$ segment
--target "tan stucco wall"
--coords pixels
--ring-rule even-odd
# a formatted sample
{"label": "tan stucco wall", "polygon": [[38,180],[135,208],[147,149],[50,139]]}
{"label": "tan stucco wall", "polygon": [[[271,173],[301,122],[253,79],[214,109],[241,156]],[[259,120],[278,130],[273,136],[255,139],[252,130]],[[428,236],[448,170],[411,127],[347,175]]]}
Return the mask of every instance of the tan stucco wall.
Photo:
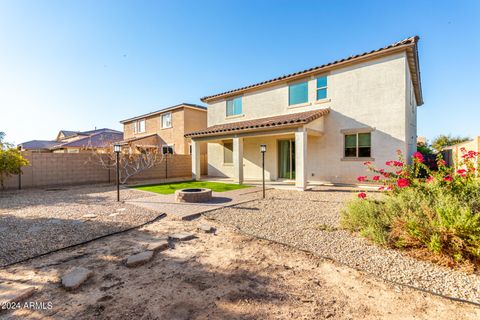
{"label": "tan stucco wall", "polygon": [[[309,136],[308,147],[308,176],[311,181],[355,182],[358,175],[367,174],[362,161],[343,161],[343,143],[344,135],[340,130],[372,127],[372,152],[373,162],[382,167],[387,160],[396,159],[396,150],[401,150],[404,154],[413,152],[414,148],[408,146],[412,136],[416,137],[416,115],[407,115],[407,64],[405,52],[328,72],[328,98],[320,103],[315,103],[315,77],[309,77],[309,104],[293,108],[288,106],[288,85],[286,84],[250,93],[244,95],[242,105],[244,116],[231,119],[225,119],[225,100],[209,104],[208,121],[209,126],[221,123],[233,122],[329,107],[332,111],[324,117],[324,134],[320,137]],[[230,170],[218,171],[222,166],[218,159],[223,159],[223,152],[221,148],[209,145],[209,173],[231,176]],[[245,178],[249,176],[248,170],[245,170]]]}
{"label": "tan stucco wall", "polygon": [[480,136],[477,136],[472,140],[457,144],[451,147],[452,152],[452,156],[455,166],[459,166],[457,165],[463,160],[462,157],[463,154],[461,150],[462,148],[466,148],[466,152],[471,151],[480,152]]}
{"label": "tan stucco wall", "polygon": [[[124,123],[124,139],[128,139],[136,137],[140,137],[154,134],[158,134],[159,137],[158,142],[159,145],[174,145],[175,153],[180,154],[189,154],[189,141],[184,138],[184,133],[192,131],[202,129],[206,127],[207,117],[206,112],[183,107],[170,111],[172,114],[172,128],[161,128],[161,118],[162,114],[156,114],[145,118],[145,132],[135,134],[133,130],[133,121]],[[206,146],[203,146],[203,150],[202,154],[206,154]]]}

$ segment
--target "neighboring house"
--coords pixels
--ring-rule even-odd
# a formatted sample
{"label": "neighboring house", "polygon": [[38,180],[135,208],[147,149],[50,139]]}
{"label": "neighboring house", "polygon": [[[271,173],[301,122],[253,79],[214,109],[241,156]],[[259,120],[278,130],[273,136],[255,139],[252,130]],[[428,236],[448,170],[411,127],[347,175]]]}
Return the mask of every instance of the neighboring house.
{"label": "neighboring house", "polygon": [[463,142],[450,146],[443,148],[442,153],[443,157],[449,166],[453,166],[457,167],[461,160],[464,153],[462,150],[464,148],[465,152],[472,151],[480,153],[480,135],[471,140]]}
{"label": "neighboring house", "polygon": [[[120,121],[124,127],[124,139],[123,144],[127,144],[139,147],[147,147],[154,146],[159,147],[162,153],[187,154],[191,154],[191,146],[188,140],[184,137],[185,133],[206,128],[207,126],[207,112],[206,107],[187,103],[177,105],[146,114]],[[206,154],[206,145],[202,145],[201,154]]]}
{"label": "neighboring house", "polygon": [[208,104],[208,128],[186,134],[193,142],[192,172],[195,179],[200,177],[199,155],[196,151],[198,143],[208,142],[208,175],[232,178],[240,184],[245,179],[262,179],[260,144],[266,144],[266,180],[293,179],[298,188],[304,190],[307,186],[308,181],[342,183],[356,182],[357,176],[367,174],[364,162],[370,161],[378,166],[383,166],[387,160],[396,159],[396,151],[400,149],[407,158],[416,150],[417,128],[417,106],[423,104],[417,46],[418,37],[412,37],[386,47],[241,88],[205,97],[200,100]]}
{"label": "neighboring house", "polygon": [[114,143],[123,140],[123,133],[119,131],[106,128],[87,131],[73,131],[61,130],[58,134],[56,140],[34,140],[22,143],[17,146],[23,151],[42,152],[67,153],[89,152],[95,150],[101,153],[109,151]]}

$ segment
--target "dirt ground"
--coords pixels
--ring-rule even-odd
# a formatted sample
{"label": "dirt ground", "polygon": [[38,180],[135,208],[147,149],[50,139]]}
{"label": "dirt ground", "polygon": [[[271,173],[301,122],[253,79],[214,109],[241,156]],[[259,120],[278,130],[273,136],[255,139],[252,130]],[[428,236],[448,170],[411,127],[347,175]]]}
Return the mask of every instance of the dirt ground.
{"label": "dirt ground", "polygon": [[[409,289],[395,287],[357,271],[278,244],[242,235],[227,226],[216,224],[218,234],[214,235],[197,232],[195,227],[204,219],[187,222],[174,220],[167,217],[141,229],[109,237],[0,270],[0,281],[12,286],[22,284],[35,285],[39,290],[26,301],[52,302],[52,308],[43,310],[21,309],[0,313],[1,319],[283,319],[480,319],[480,309],[470,305],[458,303]],[[176,244],[174,248],[156,254],[152,261],[142,266],[130,269],[124,266],[124,258],[128,255],[142,250],[146,243],[155,239],[163,238],[173,231],[191,231],[196,233],[196,239]],[[77,292],[67,292],[59,285],[59,276],[76,266],[84,266],[94,271],[94,275]]]}

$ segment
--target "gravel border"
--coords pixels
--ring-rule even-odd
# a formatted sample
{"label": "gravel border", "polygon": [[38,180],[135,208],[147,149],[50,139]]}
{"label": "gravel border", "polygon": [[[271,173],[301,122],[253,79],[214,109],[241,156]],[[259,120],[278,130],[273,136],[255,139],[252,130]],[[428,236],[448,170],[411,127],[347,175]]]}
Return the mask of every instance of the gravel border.
{"label": "gravel border", "polygon": [[421,261],[404,255],[397,251],[380,247],[372,244],[365,239],[354,235],[347,231],[339,229],[339,214],[341,209],[346,201],[353,198],[358,190],[354,192],[351,188],[333,187],[316,187],[313,191],[305,192],[282,190],[274,190],[268,191],[266,200],[261,200],[209,212],[205,216],[233,226],[245,233],[296,247],[339,262],[354,268],[362,270],[386,280],[432,292],[438,294],[469,301],[475,303],[480,303],[480,276],[476,274],[467,274],[463,272],[449,269],[426,261]]}
{"label": "gravel border", "polygon": [[[47,189],[32,189],[17,191],[0,192],[0,267],[39,255],[134,227],[140,225],[157,217],[159,213],[116,201],[116,191],[114,186],[84,186],[76,187]],[[121,200],[127,200],[147,196],[143,193],[124,188],[121,192]]]}

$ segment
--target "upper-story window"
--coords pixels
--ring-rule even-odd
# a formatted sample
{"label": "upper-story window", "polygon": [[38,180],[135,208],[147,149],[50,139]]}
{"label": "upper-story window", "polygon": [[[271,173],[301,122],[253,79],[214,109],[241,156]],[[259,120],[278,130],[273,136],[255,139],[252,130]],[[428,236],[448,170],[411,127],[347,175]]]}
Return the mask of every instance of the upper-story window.
{"label": "upper-story window", "polygon": [[137,120],[132,123],[133,127],[134,134],[135,133],[141,133],[145,132],[145,119],[139,119],[141,120]]}
{"label": "upper-story window", "polygon": [[242,97],[238,97],[236,98],[227,100],[226,103],[226,116],[229,117],[227,116],[241,115],[242,113]]}
{"label": "upper-story window", "polygon": [[324,76],[316,79],[317,84],[316,85],[316,98],[317,100],[326,99],[327,97],[327,78],[328,77]]}
{"label": "upper-story window", "polygon": [[162,128],[171,128],[172,126],[172,115],[170,111],[169,113],[163,114],[161,117],[161,122]]}
{"label": "upper-story window", "polygon": [[308,102],[308,81],[303,82],[290,85],[289,86],[289,105],[293,105]]}

